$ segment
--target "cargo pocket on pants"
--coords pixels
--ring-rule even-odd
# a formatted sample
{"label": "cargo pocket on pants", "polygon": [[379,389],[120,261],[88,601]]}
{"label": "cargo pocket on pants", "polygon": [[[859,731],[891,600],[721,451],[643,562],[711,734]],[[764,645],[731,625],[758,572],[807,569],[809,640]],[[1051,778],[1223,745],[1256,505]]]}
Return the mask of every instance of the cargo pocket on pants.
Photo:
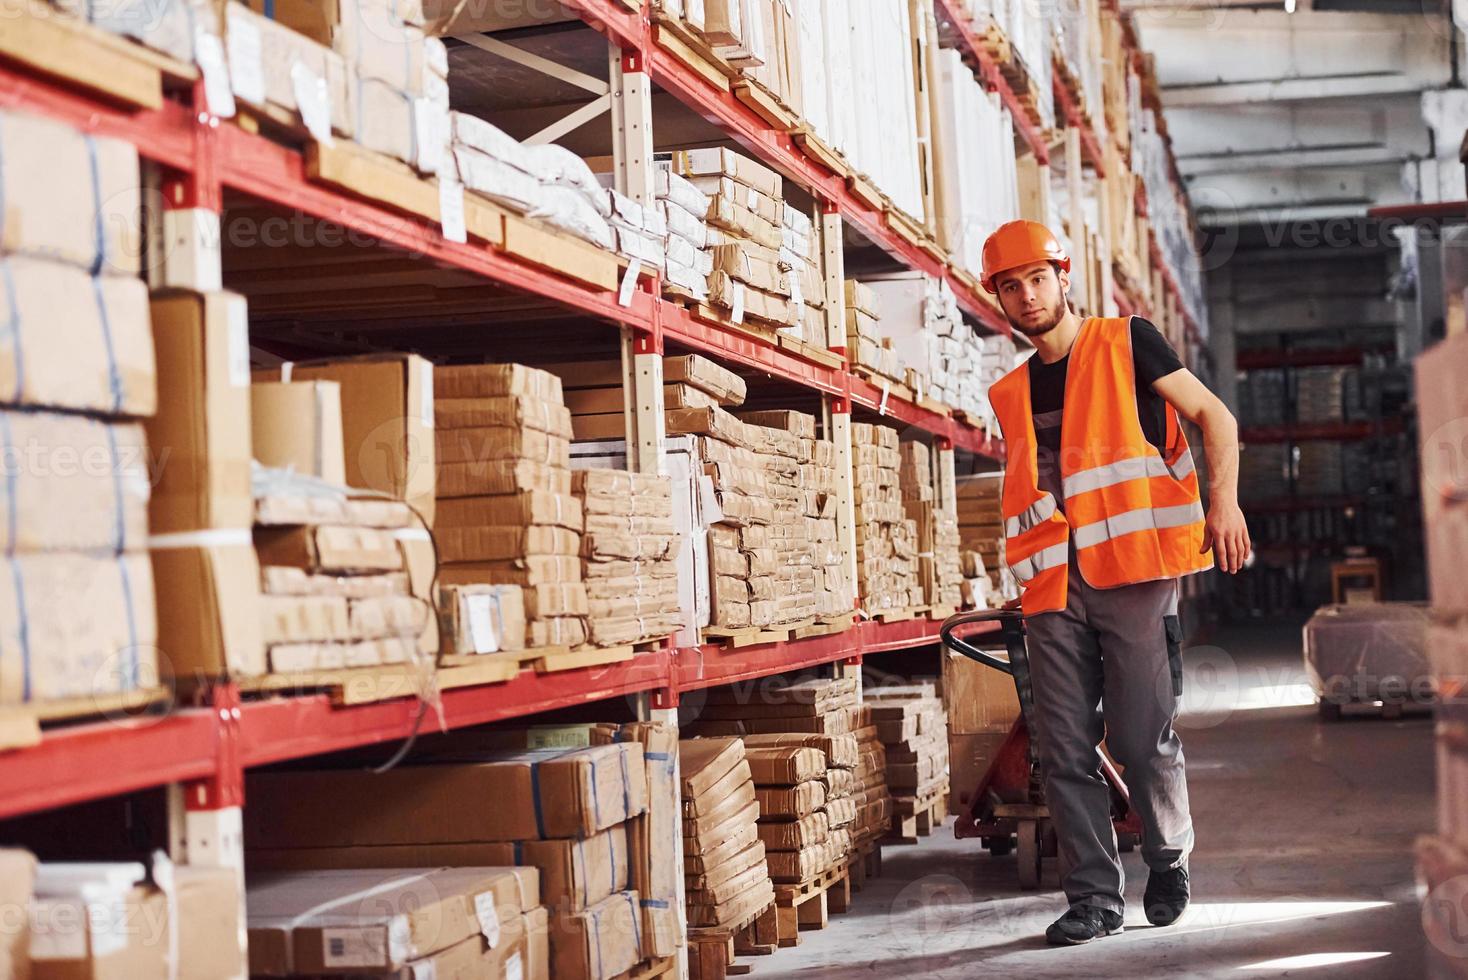
{"label": "cargo pocket on pants", "polygon": [[1175,615],[1165,615],[1163,619],[1167,650],[1168,664],[1171,676],[1173,696],[1179,699],[1182,695],[1182,668],[1181,651],[1182,635],[1179,617]]}

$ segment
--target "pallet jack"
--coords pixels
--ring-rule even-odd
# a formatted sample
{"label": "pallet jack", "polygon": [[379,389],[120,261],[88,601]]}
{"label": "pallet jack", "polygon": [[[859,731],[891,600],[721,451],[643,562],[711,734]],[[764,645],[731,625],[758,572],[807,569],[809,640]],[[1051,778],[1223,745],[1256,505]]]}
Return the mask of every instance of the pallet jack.
{"label": "pallet jack", "polygon": [[[1030,737],[1034,705],[1022,612],[1017,609],[993,609],[962,613],[948,618],[939,629],[944,647],[1013,677],[1021,710],[986,772],[968,796],[968,811],[957,818],[954,833],[960,839],[977,837],[993,856],[1002,857],[1017,849],[1020,885],[1028,891],[1039,888],[1043,858],[1056,856],[1055,832],[1050,820],[1037,753]],[[1102,752],[1102,769],[1110,788],[1112,820],[1120,851],[1129,852],[1140,842],[1142,827],[1124,784],[1110,759]],[[998,623],[998,629],[988,628],[959,635],[967,627]]]}

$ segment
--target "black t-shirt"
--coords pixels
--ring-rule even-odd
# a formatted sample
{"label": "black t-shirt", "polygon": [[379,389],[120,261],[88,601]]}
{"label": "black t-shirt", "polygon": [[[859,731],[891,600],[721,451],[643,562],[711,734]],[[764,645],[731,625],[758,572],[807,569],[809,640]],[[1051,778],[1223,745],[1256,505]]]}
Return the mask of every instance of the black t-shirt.
{"label": "black t-shirt", "polygon": [[[1150,387],[1155,381],[1185,367],[1175,351],[1154,324],[1142,317],[1132,316],[1130,323],[1138,413],[1144,435],[1159,451],[1163,450],[1166,433],[1165,400]],[[1044,364],[1036,354],[1027,361],[1032,407],[1034,417],[1041,488],[1054,494],[1058,504],[1062,502],[1056,465],[1060,450],[1061,423],[1069,358],[1069,354],[1054,363]]]}

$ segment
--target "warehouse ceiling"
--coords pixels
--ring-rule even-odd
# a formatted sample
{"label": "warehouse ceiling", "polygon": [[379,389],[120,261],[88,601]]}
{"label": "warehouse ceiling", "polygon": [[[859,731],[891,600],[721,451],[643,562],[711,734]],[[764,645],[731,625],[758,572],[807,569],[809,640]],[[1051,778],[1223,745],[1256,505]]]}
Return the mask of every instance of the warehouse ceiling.
{"label": "warehouse ceiling", "polygon": [[1144,50],[1154,54],[1164,112],[1180,168],[1201,225],[1296,221],[1360,215],[1371,206],[1438,199],[1439,179],[1432,158],[1447,157],[1455,169],[1461,125],[1445,146],[1437,146],[1423,118],[1423,92],[1457,85],[1451,22],[1432,0],[1296,0],[1293,14],[1278,6],[1207,0],[1206,5],[1180,0],[1130,0]]}

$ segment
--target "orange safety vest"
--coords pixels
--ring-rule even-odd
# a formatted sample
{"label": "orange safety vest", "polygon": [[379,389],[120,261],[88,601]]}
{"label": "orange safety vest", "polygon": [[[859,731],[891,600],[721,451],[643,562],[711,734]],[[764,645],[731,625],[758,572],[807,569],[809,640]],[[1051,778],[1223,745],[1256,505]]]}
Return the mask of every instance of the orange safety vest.
{"label": "orange safety vest", "polygon": [[1059,468],[1065,511],[1039,485],[1036,442],[1027,362],[991,385],[990,400],[1006,441],[1007,455],[1002,497],[1007,563],[1021,586],[1024,615],[1060,610],[1066,607],[1069,543],[1073,527],[1078,566],[1087,584],[1099,589],[1182,576],[1213,566],[1212,553],[1200,554],[1204,531],[1204,516],[1193,458],[1173,405],[1166,404],[1165,456],[1146,440],[1138,414],[1129,317],[1085,319],[1072,348],[1066,382]]}

